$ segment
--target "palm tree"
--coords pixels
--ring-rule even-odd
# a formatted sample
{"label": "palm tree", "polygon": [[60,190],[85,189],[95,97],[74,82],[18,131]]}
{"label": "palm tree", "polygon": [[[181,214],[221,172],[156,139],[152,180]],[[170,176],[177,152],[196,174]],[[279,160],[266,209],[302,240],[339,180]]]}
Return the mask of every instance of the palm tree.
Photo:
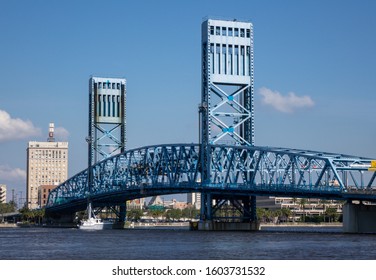
{"label": "palm tree", "polygon": [[326,214],[327,204],[329,204],[329,201],[327,200],[320,200],[320,203],[323,207],[324,223],[325,222],[325,218]]}
{"label": "palm tree", "polygon": [[307,199],[303,198],[302,197],[299,201],[299,205],[300,207],[303,211],[303,222],[305,222],[305,206],[307,203]]}
{"label": "palm tree", "polygon": [[285,221],[287,222],[292,213],[291,209],[286,207],[287,208],[283,208],[281,209],[282,215],[283,216]]}
{"label": "palm tree", "polygon": [[[282,215],[282,210],[280,209],[275,210],[272,214],[273,214],[273,222],[278,223],[279,220],[280,222]],[[278,219],[275,219],[276,218]]]}
{"label": "palm tree", "polygon": [[266,210],[263,208],[256,208],[256,212],[257,218],[259,221],[264,222],[265,212]]}
{"label": "palm tree", "polygon": [[292,198],[293,206],[293,222],[297,221],[296,220],[296,208],[297,198],[295,197]]}

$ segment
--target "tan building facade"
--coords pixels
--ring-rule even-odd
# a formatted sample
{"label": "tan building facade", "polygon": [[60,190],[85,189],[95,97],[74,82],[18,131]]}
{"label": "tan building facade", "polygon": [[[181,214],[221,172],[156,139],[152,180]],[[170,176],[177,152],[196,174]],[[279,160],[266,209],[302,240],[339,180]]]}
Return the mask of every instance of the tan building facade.
{"label": "tan building facade", "polygon": [[55,185],[41,185],[38,190],[38,204],[40,207],[44,207],[47,204],[48,196],[51,190],[52,190],[58,186]]}
{"label": "tan building facade", "polygon": [[38,201],[39,188],[44,185],[51,185],[56,186],[68,179],[68,142],[54,142],[53,133],[50,132],[49,142],[43,142],[31,141],[28,143],[27,154],[27,186],[26,190],[27,196],[27,207],[30,209],[41,207]]}

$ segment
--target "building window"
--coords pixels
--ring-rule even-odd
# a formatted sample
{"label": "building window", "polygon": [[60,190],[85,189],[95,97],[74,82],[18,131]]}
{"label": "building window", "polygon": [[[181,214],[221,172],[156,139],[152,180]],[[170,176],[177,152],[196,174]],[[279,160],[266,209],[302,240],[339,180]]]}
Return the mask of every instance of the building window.
{"label": "building window", "polygon": [[233,36],[233,30],[230,26],[228,29],[228,36]]}
{"label": "building window", "polygon": [[227,52],[226,48],[227,49],[225,44],[223,44],[222,47],[222,64],[223,70],[222,74],[227,74],[227,63],[226,65],[227,57]]}
{"label": "building window", "polygon": [[222,36],[227,36],[227,31],[226,27],[222,27]]}
{"label": "building window", "polygon": [[214,35],[214,26],[210,26],[210,34],[213,35]]}
{"label": "building window", "polygon": [[246,32],[246,37],[249,38],[250,38],[250,29],[247,29]]}
{"label": "building window", "polygon": [[100,81],[98,84],[98,89],[101,89],[102,87],[102,83]]}
{"label": "building window", "polygon": [[[107,105],[108,104],[107,116],[109,116],[110,118],[111,114],[111,97],[109,94],[107,97],[108,101]],[[64,157],[65,159],[65,156]]]}
{"label": "building window", "polygon": [[105,83],[103,83],[103,89],[106,89],[107,84]]}
{"label": "building window", "polygon": [[116,106],[115,101],[115,95],[113,95],[112,98],[112,117],[115,117],[115,104]]}
{"label": "building window", "polygon": [[239,30],[240,29],[236,28],[234,30],[234,35],[235,37],[239,37]]}
{"label": "building window", "polygon": [[107,96],[103,95],[103,116],[106,116],[106,97]]}
{"label": "building window", "polygon": [[216,44],[216,59],[215,59],[217,63],[216,62],[216,66],[215,73],[220,74],[221,72],[221,68],[220,53],[221,52],[220,48],[220,44]]}
{"label": "building window", "polygon": [[216,27],[216,35],[220,35],[220,27]]}
{"label": "building window", "polygon": [[245,37],[245,31],[242,27],[242,29],[240,29],[240,37]]}
{"label": "building window", "polygon": [[[101,102],[101,95],[98,95],[98,101],[97,99],[98,105],[98,116],[101,116],[102,115]],[[61,155],[61,152],[59,152],[59,156],[60,154],[59,158]],[[56,157],[58,157],[57,154]]]}
{"label": "building window", "polygon": [[117,89],[120,90],[120,83],[117,83]]}

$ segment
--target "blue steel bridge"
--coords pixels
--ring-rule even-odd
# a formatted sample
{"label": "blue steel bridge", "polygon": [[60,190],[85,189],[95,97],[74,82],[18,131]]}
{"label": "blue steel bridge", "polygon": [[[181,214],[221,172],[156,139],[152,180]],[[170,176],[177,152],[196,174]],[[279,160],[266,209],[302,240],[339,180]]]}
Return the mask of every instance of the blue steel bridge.
{"label": "blue steel bridge", "polygon": [[128,200],[143,197],[171,194],[195,192],[210,193],[213,199],[226,197],[236,199],[240,197],[255,195],[261,196],[318,198],[336,200],[353,200],[376,201],[375,170],[371,167],[372,159],[346,155],[303,150],[279,148],[250,146],[239,146],[209,145],[210,163],[210,175],[207,180],[202,180],[202,167],[200,153],[200,144],[172,144],[170,145],[149,146],[131,150],[106,159],[92,166],[91,169],[93,176],[91,189],[88,185],[88,169],[82,171],[51,191],[46,208],[46,212],[53,213],[74,212],[86,209],[88,197],[92,202],[93,206],[98,208],[124,204]]}
{"label": "blue steel bridge", "polygon": [[[126,151],[126,79],[91,77],[89,84],[89,101],[88,168],[64,182],[50,193],[46,209],[47,216],[70,216],[77,211],[84,210],[89,202],[97,210],[107,207],[117,212],[120,222],[125,221],[126,201],[137,198],[171,194],[197,192],[201,193],[201,211],[200,218],[203,229],[211,229],[219,216],[217,211],[223,206],[230,205],[240,213],[240,223],[257,225],[256,208],[256,196],[315,198],[347,201],[348,216],[354,223],[348,223],[351,231],[358,231],[356,213],[364,208],[350,205],[352,200],[376,202],[376,162],[368,158],[330,153],[292,149],[254,146],[255,133],[254,128],[254,77],[253,25],[249,22],[207,19],[202,24],[201,59],[202,83],[199,110],[200,137],[199,144],[175,144],[144,147]],[[376,206],[363,218],[365,224],[376,219]],[[224,141],[231,141],[232,146],[218,144]],[[376,225],[372,231],[376,232]]]}

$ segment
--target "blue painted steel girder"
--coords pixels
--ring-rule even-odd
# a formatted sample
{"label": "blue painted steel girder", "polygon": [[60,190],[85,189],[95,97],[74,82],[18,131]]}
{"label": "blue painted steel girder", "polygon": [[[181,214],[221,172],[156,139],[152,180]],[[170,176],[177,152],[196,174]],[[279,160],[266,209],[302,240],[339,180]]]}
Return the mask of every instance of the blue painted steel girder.
{"label": "blue painted steel girder", "polygon": [[[92,166],[93,182],[90,197],[94,204],[100,204],[115,205],[130,199],[165,194],[196,192],[211,193],[213,197],[226,195],[235,196],[263,195],[268,196],[313,197],[342,200],[353,199],[376,201],[375,171],[367,171],[371,164],[371,159],[338,154],[282,148],[239,146],[209,145],[210,167],[208,179],[202,181],[201,172],[200,145],[194,144],[173,144],[171,145],[149,146],[127,151],[104,160]],[[78,209],[85,205],[89,193],[86,169],[60,185],[50,193],[46,210],[51,211],[73,208]]]}

